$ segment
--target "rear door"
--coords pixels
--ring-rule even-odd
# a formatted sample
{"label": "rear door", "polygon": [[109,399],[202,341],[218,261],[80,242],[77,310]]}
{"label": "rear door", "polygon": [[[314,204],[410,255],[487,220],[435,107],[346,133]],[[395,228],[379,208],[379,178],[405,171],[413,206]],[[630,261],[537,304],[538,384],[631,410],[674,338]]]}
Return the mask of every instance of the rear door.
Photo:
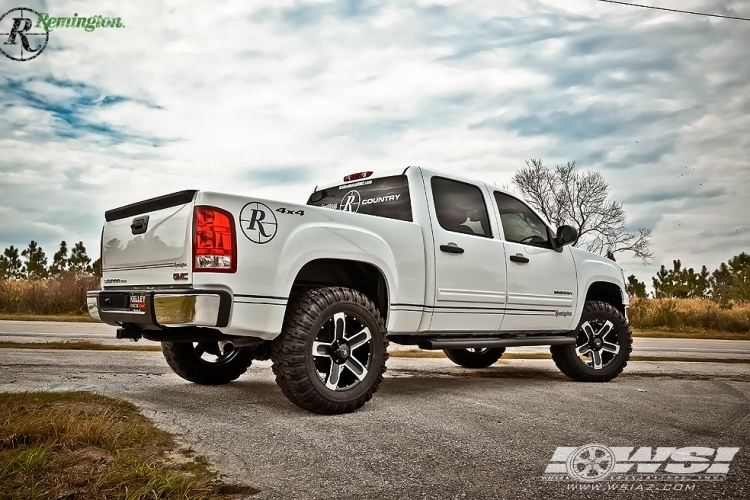
{"label": "rear door", "polygon": [[428,172],[423,172],[430,208],[430,214],[434,239],[435,281],[434,310],[429,330],[436,332],[473,332],[498,330],[502,322],[505,299],[505,255],[502,241],[496,238],[497,228],[493,228],[489,215],[487,191],[476,185],[442,177]]}
{"label": "rear door", "polygon": [[495,191],[493,197],[504,234],[507,270],[507,307],[502,329],[507,331],[560,330],[568,329],[574,314],[578,291],[575,264],[569,247],[564,247],[558,252],[553,247],[551,230],[527,205],[509,194]]}

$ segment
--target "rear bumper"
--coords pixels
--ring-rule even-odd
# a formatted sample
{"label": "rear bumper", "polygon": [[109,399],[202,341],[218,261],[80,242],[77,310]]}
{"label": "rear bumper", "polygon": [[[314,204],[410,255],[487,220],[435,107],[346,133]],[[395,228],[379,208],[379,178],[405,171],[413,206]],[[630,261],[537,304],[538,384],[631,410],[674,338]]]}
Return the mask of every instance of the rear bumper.
{"label": "rear bumper", "polygon": [[[133,324],[145,330],[161,329],[171,327],[199,326],[208,327],[226,327],[229,322],[232,300],[231,293],[221,290],[142,290],[112,291],[101,290],[87,292],[87,303],[89,314],[96,319],[111,325]],[[134,295],[143,297],[142,307],[132,307],[130,298]]]}

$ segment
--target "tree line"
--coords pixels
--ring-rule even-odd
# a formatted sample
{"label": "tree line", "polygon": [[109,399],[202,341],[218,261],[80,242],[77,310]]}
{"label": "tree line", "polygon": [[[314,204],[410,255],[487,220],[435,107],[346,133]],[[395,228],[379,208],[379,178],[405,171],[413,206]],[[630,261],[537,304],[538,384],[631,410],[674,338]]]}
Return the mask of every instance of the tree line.
{"label": "tree line", "polygon": [[32,240],[26,249],[22,250],[12,245],[4,250],[0,258],[0,279],[41,279],[57,277],[67,272],[99,274],[100,268],[100,259],[94,261],[88,256],[84,244],[80,241],[74,244],[73,248],[69,250],[66,241],[61,241],[59,249],[52,257],[52,262],[48,267],[48,259],[43,249],[36,241]]}
{"label": "tree line", "polygon": [[[663,264],[652,280],[654,298],[688,298],[711,299],[721,302],[735,301],[750,302],[750,255],[743,252],[720,264],[718,268],[710,272],[704,264],[698,272],[693,268],[683,268],[680,260],[674,260],[672,268],[668,269]],[[629,275],[626,286],[628,294],[632,297],[647,297],[646,286],[644,282],[639,282],[634,275]]]}

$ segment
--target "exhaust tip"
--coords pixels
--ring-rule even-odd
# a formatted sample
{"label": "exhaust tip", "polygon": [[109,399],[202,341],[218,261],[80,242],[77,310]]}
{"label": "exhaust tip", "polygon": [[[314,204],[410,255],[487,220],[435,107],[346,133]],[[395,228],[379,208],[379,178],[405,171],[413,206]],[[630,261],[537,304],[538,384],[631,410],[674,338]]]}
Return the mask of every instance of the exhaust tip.
{"label": "exhaust tip", "polygon": [[221,346],[221,350],[223,354],[224,355],[228,355],[235,351],[235,347],[233,343],[231,341],[227,341]]}

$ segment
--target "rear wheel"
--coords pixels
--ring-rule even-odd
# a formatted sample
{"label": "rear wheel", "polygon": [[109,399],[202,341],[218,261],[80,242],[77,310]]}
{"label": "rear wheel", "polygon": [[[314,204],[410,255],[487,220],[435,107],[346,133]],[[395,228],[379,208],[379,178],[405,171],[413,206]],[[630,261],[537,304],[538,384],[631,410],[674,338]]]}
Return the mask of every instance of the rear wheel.
{"label": "rear wheel", "polygon": [[596,301],[586,301],[577,331],[576,344],[551,346],[552,357],[559,369],[566,375],[574,380],[590,382],[605,382],[611,380],[620,374],[626,366],[632,351],[632,333],[625,317],[612,304]]}
{"label": "rear wheel", "polygon": [[371,300],[359,292],[348,288],[331,287],[311,290],[301,295],[289,307],[282,332],[272,343],[271,354],[276,381],[287,398],[300,407],[316,413],[333,414],[352,412],[368,402],[382,381],[386,366],[388,341],[386,337],[386,330],[379,312]]}
{"label": "rear wheel", "polygon": [[501,357],[505,351],[504,347],[500,348],[479,348],[457,349],[445,349],[444,352],[449,359],[460,366],[468,368],[483,368],[488,367],[497,362]]}
{"label": "rear wheel", "polygon": [[244,347],[236,348],[230,352],[222,352],[218,342],[206,342],[180,343],[162,342],[162,348],[163,354],[168,364],[177,375],[189,381],[203,385],[219,385],[228,383],[236,379],[245,372],[252,362],[254,353],[251,349]]}

